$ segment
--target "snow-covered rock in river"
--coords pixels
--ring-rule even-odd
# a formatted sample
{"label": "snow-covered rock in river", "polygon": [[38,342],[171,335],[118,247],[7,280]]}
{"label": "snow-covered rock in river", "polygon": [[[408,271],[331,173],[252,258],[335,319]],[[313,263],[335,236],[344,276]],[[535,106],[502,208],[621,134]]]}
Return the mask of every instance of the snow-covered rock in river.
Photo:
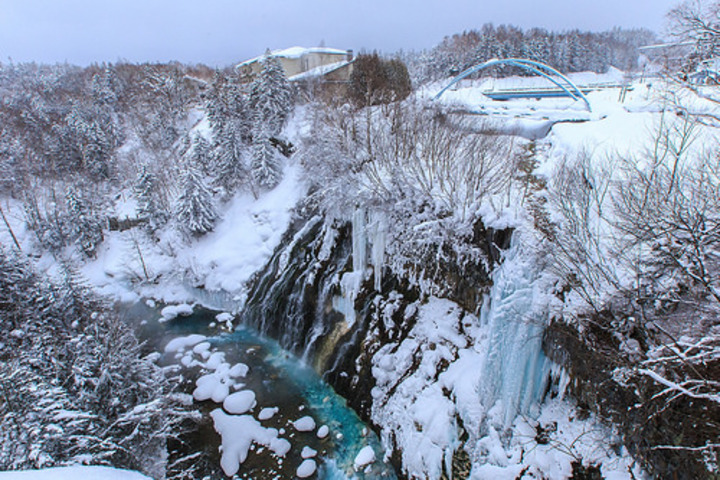
{"label": "snow-covered rock in river", "polygon": [[258,419],[262,421],[271,419],[279,410],[277,407],[268,407],[261,409],[261,410],[258,415]]}
{"label": "snow-covered rock in river", "polygon": [[309,416],[305,416],[293,422],[293,425],[296,430],[300,432],[305,432],[314,431],[316,424],[313,418]]}
{"label": "snow-covered rock in river", "polygon": [[177,305],[170,305],[165,307],[161,310],[161,314],[162,318],[160,320],[161,322],[168,321],[172,320],[179,316],[187,316],[193,314],[193,306],[188,304],[179,304]]}
{"label": "snow-covered rock in river", "polygon": [[376,458],[374,450],[371,446],[364,446],[359,452],[355,458],[354,463],[354,469],[359,470],[370,464],[374,462]]}
{"label": "snow-covered rock in river", "polygon": [[302,478],[307,478],[313,475],[317,469],[317,465],[315,461],[311,459],[305,459],[300,465],[297,469],[296,473],[297,477]]}
{"label": "snow-covered rock in river", "polygon": [[301,452],[301,457],[304,459],[312,458],[316,456],[317,455],[317,451],[307,446],[304,446]]}
{"label": "snow-covered rock in river", "polygon": [[164,349],[166,353],[182,352],[187,349],[191,348],[204,341],[207,337],[203,335],[197,334],[192,334],[190,335],[176,338],[172,340],[166,345]]}
{"label": "snow-covered rock in river", "polygon": [[283,456],[290,450],[290,444],[286,440],[278,438],[278,430],[271,428],[265,428],[249,415],[234,416],[227,414],[220,409],[216,409],[211,412],[215,429],[222,436],[222,448],[221,467],[227,476],[232,476],[237,473],[242,463],[246,460],[252,444],[255,443],[266,446],[279,456]]}
{"label": "snow-covered rock in river", "polygon": [[326,438],[329,433],[329,428],[327,425],[323,425],[318,429],[317,433],[317,437],[321,439]]}
{"label": "snow-covered rock in river", "polygon": [[229,414],[244,414],[256,406],[256,397],[254,392],[250,390],[242,390],[227,396],[223,403],[223,407]]}

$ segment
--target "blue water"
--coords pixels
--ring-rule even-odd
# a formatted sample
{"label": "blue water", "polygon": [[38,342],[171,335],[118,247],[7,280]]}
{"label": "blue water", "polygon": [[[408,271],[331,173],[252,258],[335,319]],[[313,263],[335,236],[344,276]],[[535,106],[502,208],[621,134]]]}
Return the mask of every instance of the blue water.
{"label": "blue water", "polygon": [[[280,436],[289,439],[293,446],[280,467],[280,477],[271,476],[266,472],[279,470],[275,459],[251,454],[239,472],[240,478],[260,479],[269,478],[294,478],[295,469],[300,462],[300,450],[306,445],[318,451],[318,472],[313,478],[324,480],[368,479],[397,479],[393,468],[382,461],[384,451],[376,435],[315,371],[296,356],[281,348],[277,342],[265,337],[248,327],[240,326],[233,332],[224,332],[208,326],[218,312],[197,308],[193,315],[162,324],[156,323],[157,313],[144,326],[140,334],[151,342],[160,352],[170,339],[194,333],[206,335],[213,348],[226,353],[226,362],[243,362],[251,368],[243,383],[256,394],[258,403],[255,412],[264,407],[279,407],[279,413],[263,426],[285,429],[286,434]],[[324,440],[318,439],[315,432],[297,432],[287,423],[305,415],[312,415],[318,427],[328,425],[331,434]],[[374,449],[377,461],[364,472],[354,472],[353,465],[357,453],[368,444]],[[204,412],[219,407],[211,402],[202,402]],[[188,370],[193,381],[201,372],[197,368]],[[165,358],[167,362],[177,362],[173,359]],[[209,449],[216,449],[218,445],[211,445]]]}

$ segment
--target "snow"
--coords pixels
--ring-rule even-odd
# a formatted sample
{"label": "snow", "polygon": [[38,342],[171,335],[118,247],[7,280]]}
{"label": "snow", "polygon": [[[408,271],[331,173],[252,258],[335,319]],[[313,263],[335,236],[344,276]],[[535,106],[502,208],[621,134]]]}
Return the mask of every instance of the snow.
{"label": "snow", "polygon": [[321,77],[350,64],[352,61],[345,60],[325,65],[321,65],[298,74],[289,77],[288,80],[293,81],[298,81],[316,78]]}
{"label": "snow", "polygon": [[[313,53],[343,55],[347,55],[349,51],[323,47],[307,47],[295,46],[284,49],[271,51],[270,56],[284,58],[299,58],[305,55]],[[264,59],[266,54],[247,60],[238,64],[236,68],[244,66]]]}
{"label": "snow", "polygon": [[[305,195],[307,188],[301,178],[301,167],[290,160],[283,173],[283,179],[274,189],[261,193],[257,199],[249,192],[239,192],[221,207],[223,215],[210,233],[188,242],[170,227],[159,232],[159,242],[155,241],[136,229],[107,232],[94,260],[84,262],[80,267],[81,272],[99,294],[124,302],[133,302],[142,297],[160,300],[166,303],[182,303],[195,302],[221,310],[237,311],[241,308],[245,298],[247,281],[264,266],[279,243],[289,224],[294,206]],[[155,279],[160,281],[137,282],[146,277],[137,251],[140,251],[151,280]],[[24,234],[20,240],[32,245],[32,237],[26,234],[23,227],[15,232]],[[304,118],[295,118],[287,127],[291,130],[301,128],[291,123],[304,122]],[[17,213],[13,206],[13,216],[22,214],[22,206],[18,204]],[[223,323],[233,320],[223,315]],[[57,262],[53,260],[49,263],[56,266]],[[202,289],[193,286],[202,285]],[[170,308],[168,318],[172,316]]]}
{"label": "snow", "polygon": [[327,425],[323,425],[318,429],[317,433],[317,437],[321,439],[326,438],[329,433],[329,428]]}
{"label": "snow", "polygon": [[227,377],[215,372],[199,377],[196,381],[196,387],[192,394],[196,401],[202,401],[211,400],[217,403],[222,403],[229,396],[230,383]]}
{"label": "snow", "polygon": [[307,446],[304,446],[301,452],[301,457],[304,459],[312,458],[316,456],[317,455],[317,451]]}
{"label": "snow", "polygon": [[376,458],[373,448],[369,446],[364,446],[359,452],[355,458],[354,462],[354,466],[355,470],[359,470],[370,464],[374,462]]}
{"label": "snow", "polygon": [[[183,352],[185,350],[193,347],[197,348],[207,337],[203,335],[197,334],[192,334],[190,335],[176,338],[170,341],[165,347],[164,351],[167,353]],[[202,343],[204,346],[206,343]],[[208,347],[209,347],[209,343],[207,343]]]}
{"label": "snow", "polygon": [[205,288],[211,290],[224,290],[230,292],[241,292],[245,284],[255,272],[263,267],[279,243],[290,221],[291,209],[304,194],[305,190],[299,178],[299,166],[290,166],[285,170],[283,179],[279,185],[256,200],[248,193],[237,195],[226,207],[224,216],[218,223],[213,231],[203,237],[179,255],[184,263],[196,266],[196,270],[204,279]]}
{"label": "snow", "polygon": [[262,421],[271,419],[279,410],[277,407],[268,407],[261,409],[261,410],[258,415],[258,419]]}
{"label": "snow", "polygon": [[169,321],[174,319],[179,316],[190,316],[193,312],[193,306],[188,304],[180,304],[176,305],[172,305],[164,307],[161,311],[162,321]]}
{"label": "snow", "polygon": [[309,416],[305,416],[293,422],[293,425],[296,430],[300,432],[306,432],[313,431],[316,425],[314,419]]}
{"label": "snow", "polygon": [[221,467],[227,476],[232,476],[237,473],[241,465],[246,460],[252,444],[255,443],[266,446],[278,456],[285,456],[289,450],[289,444],[287,440],[278,438],[278,430],[271,428],[264,428],[255,419],[247,415],[236,416],[228,415],[220,409],[215,409],[210,414],[214,422],[214,428],[222,436],[222,446]]}
{"label": "snow", "polygon": [[234,378],[239,377],[246,377],[249,371],[249,367],[243,363],[239,363],[231,367],[227,375]]}
{"label": "snow", "polygon": [[223,407],[229,414],[243,414],[254,408],[257,403],[255,393],[249,390],[242,390],[229,395],[225,398],[223,403]]}
{"label": "snow", "polygon": [[[537,478],[568,478],[574,458],[600,463],[609,477],[630,479],[627,468],[633,463],[627,452],[619,455],[613,451],[617,437],[593,418],[581,422],[571,403],[560,396],[553,401],[540,403],[551,371],[560,376],[561,384],[568,381],[542,355],[542,327],[548,306],[553,302],[541,292],[549,291],[546,278],[536,272],[537,261],[526,249],[533,251],[531,240],[518,232],[500,267],[493,275],[493,285],[478,318],[465,312],[451,301],[432,297],[418,307],[418,321],[403,341],[383,345],[373,359],[372,374],[376,380],[371,416],[375,424],[381,426],[384,446],[389,450],[394,446],[401,452],[403,467],[409,477],[439,478],[446,469],[460,441],[457,435],[459,417],[469,437],[464,444],[473,462],[472,479],[514,479],[525,469]],[[534,422],[559,425],[550,436],[549,446],[535,443]],[[636,478],[642,478],[640,470],[636,469]],[[572,444],[572,452],[564,447]]]}
{"label": "snow", "polygon": [[22,471],[14,471],[0,472],[0,480],[74,480],[81,479],[104,480],[149,480],[149,478],[139,473],[131,471],[99,466],[70,466],[38,470]]}
{"label": "snow", "polygon": [[311,459],[306,459],[301,463],[297,469],[296,473],[297,477],[302,478],[307,478],[313,475],[317,469],[317,465],[315,461]]}

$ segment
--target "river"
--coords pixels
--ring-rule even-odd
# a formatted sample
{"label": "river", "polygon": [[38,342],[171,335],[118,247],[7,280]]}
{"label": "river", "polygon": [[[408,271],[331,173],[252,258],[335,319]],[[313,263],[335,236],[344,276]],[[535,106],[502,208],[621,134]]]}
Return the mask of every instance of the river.
{"label": "river", "polygon": [[[275,432],[276,438],[288,440],[291,447],[285,455],[279,455],[266,445],[253,441],[247,457],[236,472],[239,479],[296,479],[303,464],[317,466],[316,472],[307,478],[326,479],[396,479],[393,468],[383,461],[384,451],[376,435],[315,371],[302,360],[280,347],[278,343],[243,325],[228,329],[215,317],[222,312],[196,307],[191,315],[178,317],[161,323],[159,309],[139,303],[126,308],[126,316],[137,324],[140,338],[146,342],[148,350],[161,352],[160,364],[179,373],[181,388],[185,393],[193,393],[198,378],[222,374],[230,366],[247,365],[247,374],[229,378],[229,392],[254,392],[256,405],[243,415],[251,426],[260,423],[264,432]],[[223,407],[211,399],[198,401],[196,396],[195,404],[203,413],[204,418],[191,443],[202,449],[213,476],[219,474],[221,436],[217,433],[217,420],[214,426],[211,413]],[[299,431],[293,423],[304,417],[311,417],[316,425],[308,431]],[[371,447],[375,461],[366,465],[356,465],[360,451],[364,448],[365,462],[370,452]],[[267,408],[278,409],[271,418],[266,418],[272,411]]]}

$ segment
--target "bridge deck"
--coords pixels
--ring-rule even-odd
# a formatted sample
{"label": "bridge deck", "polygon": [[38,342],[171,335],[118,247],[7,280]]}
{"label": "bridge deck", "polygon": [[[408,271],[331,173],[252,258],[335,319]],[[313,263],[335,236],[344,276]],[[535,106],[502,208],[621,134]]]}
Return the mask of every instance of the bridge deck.
{"label": "bridge deck", "polygon": [[[524,88],[502,89],[485,91],[481,92],[486,96],[494,100],[509,100],[519,98],[537,98],[570,97],[568,92],[559,88],[547,87]],[[602,84],[594,84],[577,87],[584,95],[594,90],[625,87],[624,85],[615,83],[604,83]]]}

